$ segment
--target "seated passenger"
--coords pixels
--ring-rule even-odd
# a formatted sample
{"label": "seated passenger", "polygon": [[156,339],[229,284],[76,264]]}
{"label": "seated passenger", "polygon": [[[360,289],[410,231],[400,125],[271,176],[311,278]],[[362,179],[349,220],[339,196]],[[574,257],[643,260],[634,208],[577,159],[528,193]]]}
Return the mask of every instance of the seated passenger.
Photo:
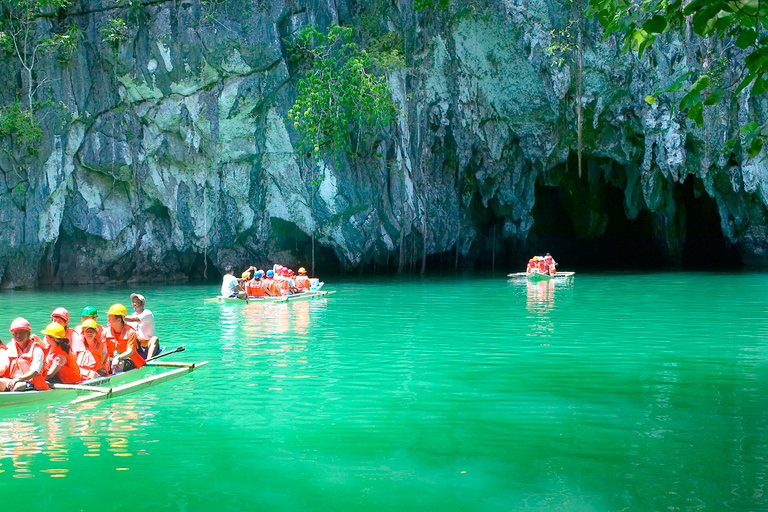
{"label": "seated passenger", "polygon": [[58,323],[64,327],[66,336],[64,336],[68,339],[70,346],[71,346],[78,341],[80,334],[73,329],[68,328],[69,314],[67,310],[63,306],[55,309],[51,315],[52,321]]}
{"label": "seated passenger", "polygon": [[263,271],[259,270],[254,273],[254,278],[246,284],[246,292],[249,297],[263,297],[267,295],[262,287]]}
{"label": "seated passenger", "polygon": [[18,317],[11,324],[10,331],[13,336],[13,341],[7,346],[6,355],[9,363],[4,375],[0,380],[0,391],[10,391],[43,390],[50,389],[44,378],[43,368],[45,356],[45,351],[40,339],[36,335],[32,335],[29,322],[25,319]]}
{"label": "seated passenger", "polygon": [[266,273],[266,278],[262,282],[262,288],[268,296],[281,296],[281,293],[279,289],[277,284],[274,279],[275,274],[273,270],[268,270]]}
{"label": "seated passenger", "polygon": [[84,381],[107,375],[107,351],[106,344],[101,342],[98,332],[99,327],[95,320],[89,318],[79,326],[83,335],[82,343],[77,347],[72,347],[75,354],[81,377]]}
{"label": "seated passenger", "polygon": [[298,276],[294,277],[294,282],[297,293],[304,293],[310,291],[310,281],[306,273],[306,269],[302,267],[298,269]]}
{"label": "seated passenger", "polygon": [[103,336],[103,341],[108,343],[111,341],[115,348],[115,353],[112,357],[111,364],[111,374],[120,371],[124,372],[134,368],[139,368],[145,364],[145,360],[140,356],[137,350],[138,345],[136,331],[124,322],[127,315],[127,311],[124,305],[118,303],[111,306],[108,312],[108,326],[105,330]]}
{"label": "seated passenger", "polygon": [[557,264],[554,260],[550,253],[546,253],[545,258],[544,258],[546,263],[547,263],[549,269],[549,273],[553,275],[557,273],[556,268]]}
{"label": "seated passenger", "polygon": [[156,333],[154,316],[152,312],[144,307],[146,302],[144,296],[140,294],[134,293],[130,296],[135,315],[126,317],[125,321],[130,322],[137,332],[139,354],[146,359],[154,357],[159,351],[159,339]]}
{"label": "seated passenger", "polygon": [[45,360],[44,371],[47,381],[52,383],[73,384],[81,380],[80,372],[75,355],[71,351],[64,327],[57,322],[51,322],[42,333],[46,335],[46,341],[51,349]]}
{"label": "seated passenger", "polygon": [[526,272],[528,273],[532,272],[535,268],[536,267],[536,263],[535,258],[530,258],[527,265]]}
{"label": "seated passenger", "polygon": [[234,275],[234,269],[230,266],[226,266],[223,278],[220,295],[226,298],[234,298],[244,294],[240,285],[237,279]]}
{"label": "seated passenger", "polygon": [[[91,306],[85,306],[81,312],[81,325],[75,327],[75,330],[82,338],[83,334],[82,327],[86,320],[91,319],[96,322],[98,322],[97,317],[97,311],[95,307]],[[103,331],[103,327],[97,324],[97,339],[101,339]]]}

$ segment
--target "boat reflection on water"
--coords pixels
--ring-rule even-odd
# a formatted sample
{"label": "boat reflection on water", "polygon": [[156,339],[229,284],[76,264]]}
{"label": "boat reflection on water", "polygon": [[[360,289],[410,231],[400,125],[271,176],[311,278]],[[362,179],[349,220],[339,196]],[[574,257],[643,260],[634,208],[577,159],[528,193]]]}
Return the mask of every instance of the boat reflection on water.
{"label": "boat reflection on water", "polygon": [[274,386],[268,389],[282,392],[285,379],[303,379],[310,378],[307,346],[327,307],[327,300],[323,298],[310,301],[298,301],[290,303],[268,303],[253,301],[247,304],[221,305],[220,322],[224,352],[222,363],[233,370],[246,387],[267,375],[273,378]]}
{"label": "boat reflection on water", "polygon": [[530,335],[537,336],[551,336],[554,331],[554,324],[551,317],[551,313],[555,306],[556,298],[561,299],[564,293],[572,289],[572,279],[564,280],[553,279],[541,281],[530,281],[526,280],[526,295],[527,299],[526,304],[527,309],[530,313],[528,317],[532,321],[531,326],[532,330]]}
{"label": "boat reflection on water", "polygon": [[133,443],[131,438],[154,420],[150,408],[139,405],[135,398],[111,404],[90,403],[74,407],[67,405],[53,405],[41,411],[23,412],[0,421],[0,429],[4,433],[0,438],[0,473],[17,478],[32,478],[38,476],[58,478],[66,477],[70,471],[70,460],[78,461],[82,457],[129,457],[146,453],[142,446],[146,446],[146,439]]}

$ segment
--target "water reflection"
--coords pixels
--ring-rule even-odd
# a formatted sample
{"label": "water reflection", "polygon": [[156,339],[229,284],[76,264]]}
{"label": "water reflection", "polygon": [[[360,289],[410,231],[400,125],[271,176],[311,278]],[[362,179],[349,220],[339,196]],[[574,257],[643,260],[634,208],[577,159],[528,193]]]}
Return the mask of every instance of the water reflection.
{"label": "water reflection", "polygon": [[137,400],[127,400],[122,402],[84,404],[76,408],[53,406],[41,411],[17,416],[0,421],[0,431],[4,432],[0,440],[0,473],[9,473],[15,478],[33,478],[37,473],[54,478],[62,478],[67,476],[71,459],[76,461],[81,457],[98,457],[103,456],[126,457],[146,453],[138,439],[142,431],[152,424],[153,415],[148,407],[140,405]]}
{"label": "water reflection", "polygon": [[551,336],[554,331],[554,324],[551,317],[551,313],[555,307],[555,302],[556,298],[562,295],[565,290],[569,290],[572,286],[572,279],[553,279],[544,281],[526,281],[526,307],[529,312],[528,319],[532,321],[530,325],[531,329],[529,336]]}

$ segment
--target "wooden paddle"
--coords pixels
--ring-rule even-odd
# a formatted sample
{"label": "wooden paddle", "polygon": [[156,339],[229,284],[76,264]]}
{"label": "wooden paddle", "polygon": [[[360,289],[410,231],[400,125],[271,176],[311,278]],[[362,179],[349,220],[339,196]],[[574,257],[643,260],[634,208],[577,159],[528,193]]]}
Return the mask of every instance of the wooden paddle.
{"label": "wooden paddle", "polygon": [[161,353],[161,354],[154,356],[151,358],[146,359],[145,362],[149,362],[159,358],[164,357],[171,354],[185,351],[185,347],[184,346],[180,346],[175,349],[171,351]]}

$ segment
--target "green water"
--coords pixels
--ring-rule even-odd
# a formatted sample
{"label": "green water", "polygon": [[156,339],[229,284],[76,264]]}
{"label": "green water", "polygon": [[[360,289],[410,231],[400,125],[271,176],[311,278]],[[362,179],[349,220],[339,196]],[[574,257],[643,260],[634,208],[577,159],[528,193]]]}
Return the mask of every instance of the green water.
{"label": "green water", "polygon": [[768,450],[768,327],[766,323],[768,273],[697,273],[577,275],[571,283],[526,284],[488,275],[368,280],[326,284],[337,293],[327,300],[291,304],[207,305],[201,299],[217,294],[217,286],[150,287],[0,293],[0,325],[4,333],[14,316],[25,315],[39,332],[56,306],[66,306],[75,317],[86,303],[104,312],[113,301],[128,304],[130,291],[142,291],[155,314],[162,345],[188,347],[176,360],[212,362],[192,375],[134,395],[82,406],[55,404],[0,409],[0,485],[5,506],[59,510],[331,510],[335,511],[446,510],[500,511],[515,510],[609,511],[626,510],[768,510],[765,491]]}

